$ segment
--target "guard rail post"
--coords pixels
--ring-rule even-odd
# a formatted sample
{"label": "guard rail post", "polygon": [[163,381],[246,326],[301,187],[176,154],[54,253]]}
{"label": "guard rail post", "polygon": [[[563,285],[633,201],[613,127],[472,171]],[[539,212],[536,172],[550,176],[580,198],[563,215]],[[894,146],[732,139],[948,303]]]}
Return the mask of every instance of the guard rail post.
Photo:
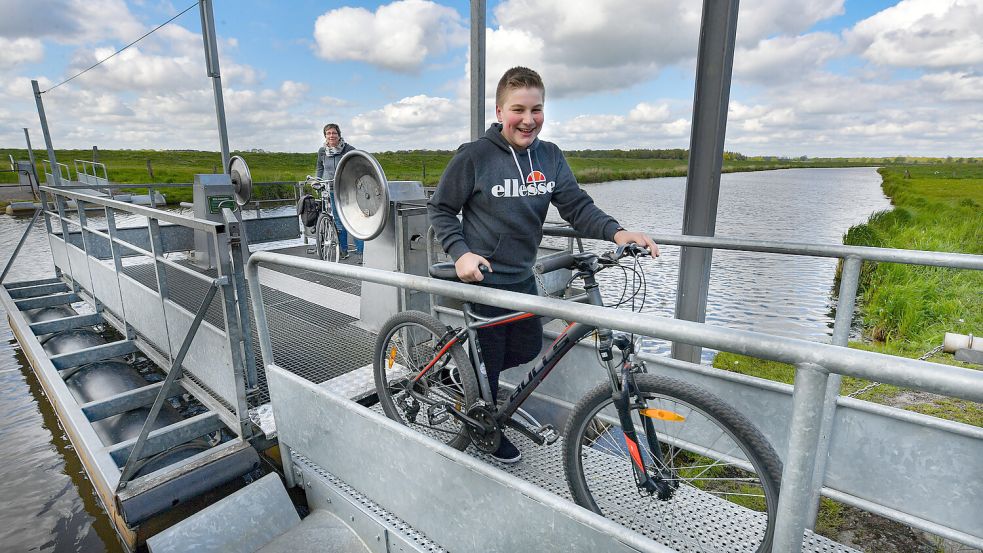
{"label": "guard rail post", "polygon": [[828,380],[828,372],[820,366],[809,363],[797,363],[792,402],[792,414],[778,506],[775,535],[772,551],[776,553],[786,553],[792,551],[801,551],[809,507],[812,497],[810,488],[815,467],[814,458],[819,438],[822,419],[822,407]]}
{"label": "guard rail post", "polygon": [[[810,530],[814,530],[819,508],[822,487],[824,483],[830,443],[832,437],[834,417],[842,381],[842,374],[830,373],[828,380],[822,410],[822,419],[820,433],[816,451],[815,466],[811,487],[811,498],[806,518],[806,525]],[[863,259],[857,256],[849,256],[843,259],[832,340],[834,346],[848,347],[849,339]]]}

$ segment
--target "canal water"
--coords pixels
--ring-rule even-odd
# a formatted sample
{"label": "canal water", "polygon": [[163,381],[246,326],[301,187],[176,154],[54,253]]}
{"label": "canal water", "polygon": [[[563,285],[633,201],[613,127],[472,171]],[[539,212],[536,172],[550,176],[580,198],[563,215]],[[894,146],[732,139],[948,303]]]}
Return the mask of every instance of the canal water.
{"label": "canal water", "polygon": [[[123,551],[74,451],[9,329],[6,316],[0,308],[0,533],[0,551],[90,552]],[[890,207],[881,190],[879,176],[873,168],[805,169],[729,174],[722,176],[716,235],[724,237],[840,245],[843,234],[851,226],[865,221],[870,214]],[[768,254],[714,251],[706,321],[718,325],[828,342],[832,324],[830,292],[836,265],[835,260]],[[682,177],[592,184],[585,187],[600,207],[618,218],[624,227],[654,234],[680,234],[685,182]],[[644,311],[670,316],[674,308],[679,248],[666,246],[660,259],[643,265],[647,286]],[[54,276],[43,223],[38,221],[6,282],[14,282]],[[0,215],[0,263],[6,263],[30,219]],[[619,300],[622,276],[609,274],[605,283],[608,300]],[[652,339],[642,346],[653,353],[667,353],[669,344]],[[604,246],[587,242],[588,247]]]}

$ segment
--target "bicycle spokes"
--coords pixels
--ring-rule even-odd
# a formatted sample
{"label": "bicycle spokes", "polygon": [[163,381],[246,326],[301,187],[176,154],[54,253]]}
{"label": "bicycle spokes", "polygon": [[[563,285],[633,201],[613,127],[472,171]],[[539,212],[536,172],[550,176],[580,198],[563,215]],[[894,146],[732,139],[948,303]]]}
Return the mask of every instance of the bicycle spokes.
{"label": "bicycle spokes", "polygon": [[[608,388],[571,437],[576,468],[574,494],[607,517],[644,534],[649,535],[682,551],[715,551],[756,550],[764,542],[770,516],[777,505],[777,489],[774,497],[766,490],[758,467],[751,464],[742,439],[738,439],[713,416],[692,405],[673,397],[647,392],[633,399],[627,413],[620,415]],[[743,525],[748,536],[735,541],[723,534],[717,535],[700,528],[710,511],[717,518],[746,518],[749,522]],[[646,474],[652,485],[639,480],[639,473]]]}

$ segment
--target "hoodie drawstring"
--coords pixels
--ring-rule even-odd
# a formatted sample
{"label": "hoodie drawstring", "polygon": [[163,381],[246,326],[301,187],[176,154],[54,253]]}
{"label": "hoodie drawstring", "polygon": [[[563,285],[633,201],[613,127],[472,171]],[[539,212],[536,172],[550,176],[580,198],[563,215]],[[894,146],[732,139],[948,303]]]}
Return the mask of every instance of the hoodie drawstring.
{"label": "hoodie drawstring", "polygon": [[[509,150],[511,153],[515,163],[520,176],[519,182],[524,184],[526,179],[523,173],[515,152],[511,145],[509,145]],[[534,171],[531,153],[531,150],[527,149],[526,152],[529,160],[530,168],[530,174]]]}

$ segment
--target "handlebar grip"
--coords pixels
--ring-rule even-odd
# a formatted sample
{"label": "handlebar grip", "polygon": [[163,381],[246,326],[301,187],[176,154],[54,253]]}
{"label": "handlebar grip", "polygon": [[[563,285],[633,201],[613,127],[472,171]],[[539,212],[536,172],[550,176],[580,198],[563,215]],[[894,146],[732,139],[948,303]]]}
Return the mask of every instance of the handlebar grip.
{"label": "handlebar grip", "polygon": [[556,270],[566,268],[573,268],[576,260],[573,254],[566,253],[561,255],[555,255],[538,262],[535,266],[536,271],[540,273],[547,273]]}

